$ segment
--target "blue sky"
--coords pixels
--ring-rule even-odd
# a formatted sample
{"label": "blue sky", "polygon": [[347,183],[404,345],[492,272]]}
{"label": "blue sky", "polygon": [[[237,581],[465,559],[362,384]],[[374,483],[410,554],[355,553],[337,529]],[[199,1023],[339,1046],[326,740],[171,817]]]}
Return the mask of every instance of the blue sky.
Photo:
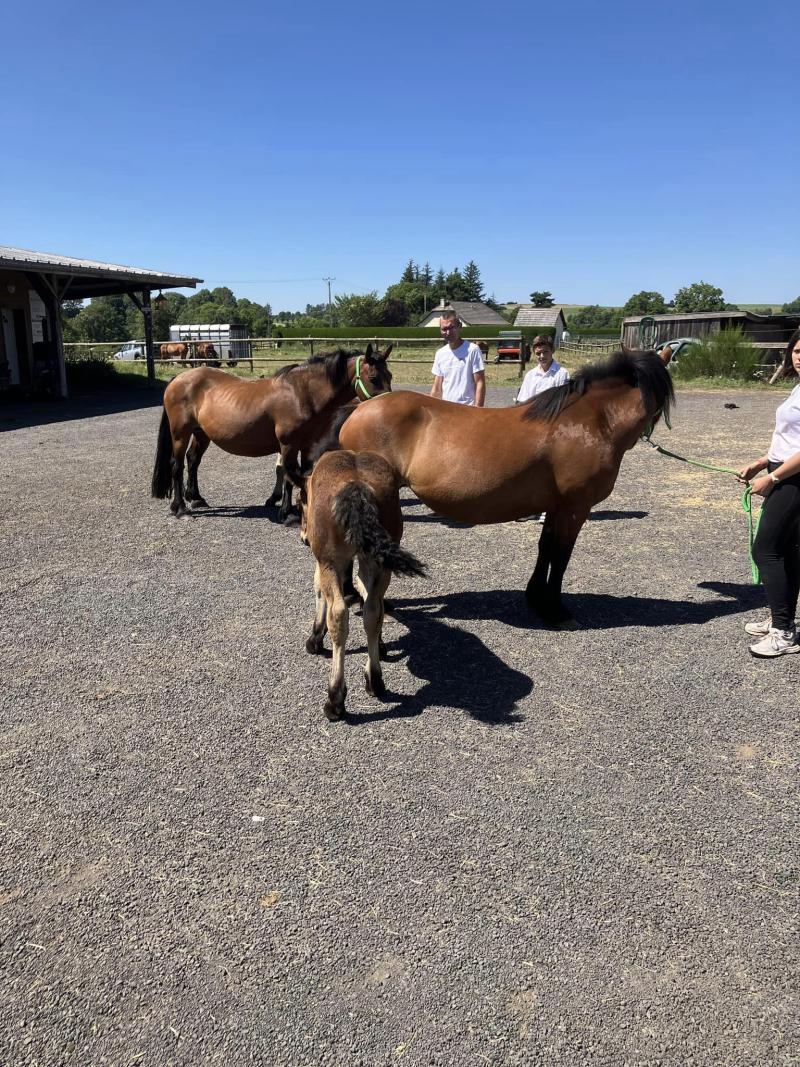
{"label": "blue sky", "polygon": [[283,311],[326,300],[325,276],[335,277],[333,292],[380,291],[397,279],[409,257],[447,270],[475,259],[488,292],[500,300],[526,300],[533,289],[549,289],[560,302],[618,304],[643,288],[671,297],[679,286],[703,279],[721,287],[732,302],[784,302],[799,296],[797,165],[798,161],[797,4],[642,3],[450,4],[303,3],[58,4],[12,5],[3,17],[3,165],[0,169],[1,243],[191,274]]}

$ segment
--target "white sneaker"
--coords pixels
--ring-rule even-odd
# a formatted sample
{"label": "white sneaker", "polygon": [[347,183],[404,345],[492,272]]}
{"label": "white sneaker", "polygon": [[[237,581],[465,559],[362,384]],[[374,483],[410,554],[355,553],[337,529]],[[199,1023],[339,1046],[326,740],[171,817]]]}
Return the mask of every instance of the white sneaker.
{"label": "white sneaker", "polygon": [[797,643],[797,635],[794,629],[783,631],[770,627],[768,634],[760,641],[750,646],[750,652],[756,657],[769,658],[800,652],[800,647]]}
{"label": "white sneaker", "polygon": [[749,622],[744,625],[744,630],[748,635],[756,637],[766,637],[769,633],[772,621],[770,616],[765,619],[757,622]]}

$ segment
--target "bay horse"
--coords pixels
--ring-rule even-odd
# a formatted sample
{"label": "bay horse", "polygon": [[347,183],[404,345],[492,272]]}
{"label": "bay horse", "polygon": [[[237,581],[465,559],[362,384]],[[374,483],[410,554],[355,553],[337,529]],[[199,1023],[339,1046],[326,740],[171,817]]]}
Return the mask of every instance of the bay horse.
{"label": "bay horse", "polygon": [[509,408],[478,408],[451,403],[407,390],[376,399],[354,411],[341,428],[339,438],[342,448],[380,453],[427,506],[442,516],[472,524],[500,523],[546,511],[535,568],[524,592],[528,603],[549,624],[564,629],[577,625],[561,599],[562,582],[578,535],[593,506],[611,494],[624,455],[663,413],[667,417],[675,396],[665,357],[646,351],[619,351],[603,363],[582,368],[569,382],[541,393],[528,402]]}
{"label": "bay horse", "polygon": [[310,654],[321,654],[326,628],[330,634],[333,653],[324,713],[331,722],[344,717],[347,688],[344,671],[345,650],[349,627],[349,613],[345,588],[357,558],[360,572],[355,581],[363,600],[363,621],[369,653],[364,669],[365,691],[380,698],[385,692],[380,661],[385,594],[393,573],[424,577],[425,567],[411,554],[400,547],[403,525],[399,496],[399,477],[389,464],[379,455],[338,450],[325,453],[316,463],[302,490],[303,538],[310,546],[316,559],[315,580],[316,610],[312,630],[305,647]]}
{"label": "bay horse", "polygon": [[186,361],[189,355],[189,347],[187,343],[182,342],[178,343],[162,343],[160,346],[160,356],[162,360],[175,360]]}
{"label": "bay horse", "polygon": [[[312,356],[303,363],[283,367],[269,380],[246,380],[220,370],[200,366],[180,374],[166,387],[151,488],[152,497],[171,497],[170,509],[175,516],[185,515],[187,502],[193,508],[208,507],[198,488],[197,471],[202,457],[211,442],[233,455],[261,457],[280,452],[284,473],[300,485],[299,455],[327,432],[338,408],[352,401],[369,398],[391,387],[392,374],[386,362],[393,346],[375,354],[369,344],[364,356],[341,349]],[[280,513],[283,520],[288,518],[291,484],[284,485]],[[187,466],[186,492],[183,486],[184,458]],[[276,500],[275,492],[267,504]]]}

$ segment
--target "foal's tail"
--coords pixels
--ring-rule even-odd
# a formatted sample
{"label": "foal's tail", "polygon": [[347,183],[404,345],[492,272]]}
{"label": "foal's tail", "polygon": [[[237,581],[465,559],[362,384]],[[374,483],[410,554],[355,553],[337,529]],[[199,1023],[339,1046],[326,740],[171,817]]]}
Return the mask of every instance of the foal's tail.
{"label": "foal's tail", "polygon": [[373,492],[364,484],[350,483],[336,495],[333,506],[334,517],[344,531],[349,542],[361,552],[372,558],[384,569],[409,576],[426,577],[426,568],[415,556],[395,543],[380,522],[377,504]]}
{"label": "foal's tail", "polygon": [[169,419],[165,408],[162,413],[159,430],[157,447],[151,487],[151,496],[157,498],[164,498],[171,495],[172,483],[172,476],[171,463],[173,451]]}

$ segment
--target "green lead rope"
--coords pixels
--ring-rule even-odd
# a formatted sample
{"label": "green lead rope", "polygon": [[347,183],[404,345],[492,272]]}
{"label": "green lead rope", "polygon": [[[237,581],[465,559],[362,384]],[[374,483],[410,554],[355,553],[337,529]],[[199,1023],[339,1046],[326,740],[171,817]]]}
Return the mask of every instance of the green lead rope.
{"label": "green lead rope", "polygon": [[[741,505],[748,518],[748,537],[749,555],[753,584],[759,584],[760,580],[759,570],[753,556],[753,547],[761,515],[760,511],[754,519],[752,504],[752,488],[748,483],[741,498]],[[644,438],[656,451],[665,456],[695,466],[718,473],[728,474],[738,478],[738,472],[728,468],[720,467],[693,460],[670,451],[654,443],[650,438],[649,433],[645,433]]]}

